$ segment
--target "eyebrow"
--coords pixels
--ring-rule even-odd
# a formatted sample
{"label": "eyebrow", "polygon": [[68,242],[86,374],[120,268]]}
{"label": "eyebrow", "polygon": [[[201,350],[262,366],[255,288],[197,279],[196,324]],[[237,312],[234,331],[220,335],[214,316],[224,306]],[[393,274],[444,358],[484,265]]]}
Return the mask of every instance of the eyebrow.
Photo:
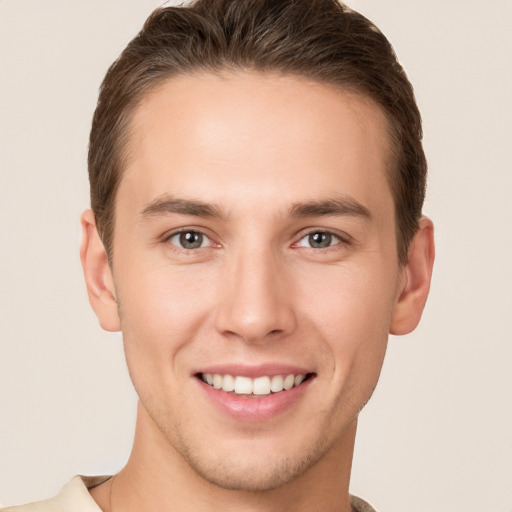
{"label": "eyebrow", "polygon": [[[372,216],[370,210],[354,199],[350,197],[342,197],[340,198],[317,201],[303,202],[296,203],[290,208],[289,216],[293,218],[300,218],[320,216],[347,216],[362,217],[371,221]],[[148,204],[141,212],[143,218],[146,218],[168,214],[178,214],[199,217],[207,217],[219,219],[225,219],[225,215],[218,206],[197,200],[176,198],[165,195]]]}
{"label": "eyebrow", "polygon": [[199,217],[208,217],[221,219],[226,217],[217,206],[197,200],[182,199],[171,197],[166,195],[157,199],[146,206],[141,213],[142,217],[145,218],[168,214],[178,214]]}
{"label": "eyebrow", "polygon": [[361,217],[371,221],[372,215],[369,209],[351,197],[341,197],[338,198],[320,201],[316,201],[295,203],[290,210],[290,216],[297,218],[320,216],[348,216]]}

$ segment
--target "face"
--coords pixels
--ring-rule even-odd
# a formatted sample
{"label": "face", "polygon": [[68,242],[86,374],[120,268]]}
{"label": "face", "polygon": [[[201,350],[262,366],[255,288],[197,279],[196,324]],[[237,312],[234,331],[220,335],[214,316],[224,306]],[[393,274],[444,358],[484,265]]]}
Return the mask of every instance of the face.
{"label": "face", "polygon": [[113,280],[129,370],[141,402],[142,419],[170,454],[179,454],[197,474],[224,488],[266,489],[287,483],[340,449],[343,437],[372,393],[380,372],[393,315],[403,288],[403,274],[397,259],[393,200],[387,179],[389,150],[383,113],[372,101],[299,78],[243,73],[183,76],[168,81],[149,94],[136,110],[131,127],[127,163],[117,195],[113,261]]}

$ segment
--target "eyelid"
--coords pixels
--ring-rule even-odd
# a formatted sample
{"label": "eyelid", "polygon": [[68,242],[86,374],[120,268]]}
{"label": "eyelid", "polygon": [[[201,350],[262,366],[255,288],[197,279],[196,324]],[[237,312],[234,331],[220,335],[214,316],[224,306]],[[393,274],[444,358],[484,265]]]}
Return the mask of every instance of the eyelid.
{"label": "eyelid", "polygon": [[[183,226],[185,227],[176,228],[172,230],[166,232],[160,237],[161,241],[167,243],[172,246],[180,250],[184,251],[189,252],[196,250],[214,246],[220,246],[220,244],[214,241],[214,237],[210,234],[208,232],[205,228],[201,228],[193,226]],[[193,249],[187,249],[177,244],[171,243],[170,240],[174,237],[183,233],[187,233],[188,232],[199,233],[210,242],[206,246]]]}
{"label": "eyelid", "polygon": [[[324,250],[325,251],[335,248],[339,245],[350,246],[355,242],[352,237],[346,233],[330,228],[324,228],[312,227],[301,231],[295,238],[295,241],[292,245],[292,247],[302,247],[316,251]],[[182,250],[188,252],[209,247],[219,247],[222,245],[215,241],[215,237],[211,235],[207,229],[194,226],[185,226],[173,229],[166,232],[160,237],[161,241],[169,244],[179,250]],[[186,249],[176,244],[170,242],[170,239],[175,236],[187,232],[194,232],[202,234],[210,243],[204,247],[200,247],[195,249]],[[315,248],[298,245],[301,240],[310,235],[317,233],[325,233],[337,238],[339,241],[326,248]]]}
{"label": "eyelid", "polygon": [[[353,244],[353,240],[351,236],[346,233],[333,229],[329,228],[309,228],[304,230],[296,237],[296,241],[292,245],[292,247],[303,247],[307,249],[311,249],[316,251],[333,249],[337,246],[341,244],[342,245],[348,246]],[[298,243],[308,236],[316,233],[321,233],[328,234],[332,236],[337,238],[339,241],[326,248],[315,248],[304,246],[299,246]]]}

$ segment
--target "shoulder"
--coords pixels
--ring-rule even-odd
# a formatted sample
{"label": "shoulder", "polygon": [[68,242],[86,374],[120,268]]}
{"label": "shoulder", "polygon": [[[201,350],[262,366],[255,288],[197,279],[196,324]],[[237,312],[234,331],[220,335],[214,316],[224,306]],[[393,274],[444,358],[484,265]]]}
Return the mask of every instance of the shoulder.
{"label": "shoulder", "polygon": [[364,500],[356,496],[351,495],[350,498],[350,503],[352,508],[354,512],[377,512],[371,505]]}
{"label": "shoulder", "polygon": [[107,480],[108,476],[89,477],[75,476],[68,484],[64,486],[58,495],[53,498],[28,504],[0,509],[0,512],[98,512],[102,512],[89,493],[88,489],[100,484]]}

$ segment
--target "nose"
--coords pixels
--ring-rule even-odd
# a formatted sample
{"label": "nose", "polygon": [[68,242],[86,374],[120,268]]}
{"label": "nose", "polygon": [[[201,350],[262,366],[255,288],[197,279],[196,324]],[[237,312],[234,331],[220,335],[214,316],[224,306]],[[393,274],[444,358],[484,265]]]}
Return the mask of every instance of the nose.
{"label": "nose", "polygon": [[263,343],[271,339],[276,339],[291,334],[297,326],[297,321],[293,305],[293,299],[289,274],[283,262],[277,256],[261,251],[242,251],[224,264],[223,277],[220,287],[215,321],[217,331],[225,336],[236,337],[250,343]]}

